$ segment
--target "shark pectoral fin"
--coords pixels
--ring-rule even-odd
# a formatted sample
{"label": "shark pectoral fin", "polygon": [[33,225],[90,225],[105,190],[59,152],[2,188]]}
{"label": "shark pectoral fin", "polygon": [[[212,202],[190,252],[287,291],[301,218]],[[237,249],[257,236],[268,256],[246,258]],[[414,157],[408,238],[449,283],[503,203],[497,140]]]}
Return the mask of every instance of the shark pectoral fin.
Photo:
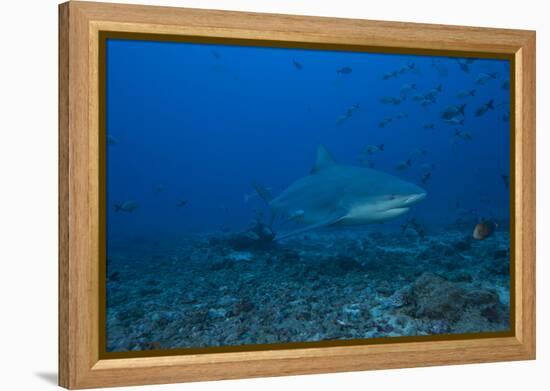
{"label": "shark pectoral fin", "polygon": [[275,237],[276,241],[282,240],[295,235],[301,234],[308,231],[327,226],[334,224],[347,215],[347,211],[342,210],[338,210],[330,215],[328,218],[321,221],[301,228],[296,230],[284,233]]}

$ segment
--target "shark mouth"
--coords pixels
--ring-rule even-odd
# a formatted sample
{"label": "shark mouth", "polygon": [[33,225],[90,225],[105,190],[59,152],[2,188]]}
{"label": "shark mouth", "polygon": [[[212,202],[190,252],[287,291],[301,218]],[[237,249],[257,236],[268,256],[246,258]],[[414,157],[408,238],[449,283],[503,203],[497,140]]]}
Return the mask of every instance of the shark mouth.
{"label": "shark mouth", "polygon": [[386,210],[389,211],[390,211],[398,213],[404,213],[408,212],[409,208],[405,207],[396,207],[398,208],[393,208]]}
{"label": "shark mouth", "polygon": [[386,209],[386,213],[389,213],[394,216],[398,216],[408,212],[411,206],[417,203],[426,197],[426,193],[421,193],[417,194],[413,194],[403,199],[401,203],[397,206]]}
{"label": "shark mouth", "polygon": [[425,193],[421,193],[417,194],[414,194],[405,199],[403,204],[407,206],[413,205],[422,200],[426,197],[427,194]]}

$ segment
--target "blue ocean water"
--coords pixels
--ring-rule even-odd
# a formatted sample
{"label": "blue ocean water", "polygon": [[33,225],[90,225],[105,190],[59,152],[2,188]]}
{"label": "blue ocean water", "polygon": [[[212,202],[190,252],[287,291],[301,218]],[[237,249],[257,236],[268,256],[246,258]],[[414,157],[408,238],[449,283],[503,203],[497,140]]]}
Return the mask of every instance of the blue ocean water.
{"label": "blue ocean water", "polygon": [[[107,350],[120,351],[240,345],[441,334],[503,331],[509,329],[510,109],[510,64],[507,60],[238,46],[109,39],[107,43]],[[428,195],[400,217],[378,224],[314,229],[280,242],[259,236],[254,229],[267,227],[274,236],[301,225],[269,221],[270,210],[257,188],[276,197],[298,179],[307,176],[315,162],[318,145],[323,145],[338,163],[381,171],[421,187]],[[480,240],[472,239],[472,231],[481,222],[488,231]],[[260,247],[253,241],[267,239]]]}

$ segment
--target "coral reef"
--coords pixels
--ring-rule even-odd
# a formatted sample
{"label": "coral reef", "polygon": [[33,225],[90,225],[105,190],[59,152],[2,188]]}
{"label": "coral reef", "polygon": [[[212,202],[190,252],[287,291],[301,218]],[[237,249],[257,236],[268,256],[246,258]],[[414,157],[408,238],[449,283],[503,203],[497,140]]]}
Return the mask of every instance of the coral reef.
{"label": "coral reef", "polygon": [[455,229],[411,234],[368,232],[358,230],[310,233],[279,243],[273,242],[273,231],[260,221],[244,233],[166,238],[153,241],[135,241],[131,246],[111,243],[107,280],[107,350],[118,351],[206,347],[366,338],[505,331],[509,329],[509,234],[501,231],[486,241],[469,241],[465,230]]}

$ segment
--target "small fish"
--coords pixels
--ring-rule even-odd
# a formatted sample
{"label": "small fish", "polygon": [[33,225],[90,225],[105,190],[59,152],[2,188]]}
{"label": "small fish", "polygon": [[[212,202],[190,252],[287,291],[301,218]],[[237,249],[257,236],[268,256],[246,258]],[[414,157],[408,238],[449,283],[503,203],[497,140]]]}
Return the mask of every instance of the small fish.
{"label": "small fish", "polygon": [[340,125],[345,122],[345,121],[351,117],[351,115],[345,114],[340,116],[339,116],[336,121],[336,124],[339,125]]}
{"label": "small fish", "polygon": [[107,135],[107,144],[110,145],[114,145],[118,144],[118,140],[114,137],[111,135]]}
{"label": "small fish", "polygon": [[456,117],[460,116],[464,116],[464,110],[466,106],[466,104],[462,104],[464,105],[456,106],[457,105],[448,106],[441,114],[441,118],[445,120],[449,120]]}
{"label": "small fish", "polygon": [[122,202],[124,203],[115,204],[115,212],[124,212],[131,213],[135,211],[139,206],[135,201],[131,201]]}
{"label": "small fish", "polygon": [[355,104],[349,107],[346,111],[346,116],[351,117],[355,111],[359,109],[360,107],[358,103]]}
{"label": "small fish", "polygon": [[397,119],[403,119],[408,118],[408,113],[399,113],[394,117]]}
{"label": "small fish", "polygon": [[485,84],[488,81],[492,79],[496,79],[498,74],[496,72],[492,72],[490,73],[480,73],[476,79],[476,84],[481,85]]}
{"label": "small fish", "polygon": [[408,83],[410,84],[406,84],[402,85],[400,91],[402,95],[408,94],[409,93],[417,89],[415,83]]}
{"label": "small fish", "polygon": [[457,59],[456,59],[459,65],[459,67],[463,72],[468,73],[470,72],[469,64],[472,63],[468,60],[470,59],[459,58]]}
{"label": "small fish", "polygon": [[466,73],[470,73],[470,70],[468,65],[463,63],[460,63],[459,61],[459,66],[462,71]]}
{"label": "small fish", "polygon": [[455,129],[455,137],[461,138],[462,139],[466,141],[471,141],[473,137],[472,137],[471,133],[470,133],[466,131]]}
{"label": "small fish", "polygon": [[384,96],[386,97],[381,97],[379,100],[380,103],[385,104],[392,104],[394,100],[394,98],[389,96]]}
{"label": "small fish", "polygon": [[405,96],[400,96],[402,97],[384,97],[380,98],[380,102],[384,104],[387,104],[398,105],[405,100]]}
{"label": "small fish", "polygon": [[397,77],[398,74],[397,71],[392,71],[394,72],[388,72],[384,73],[384,74],[382,78],[384,80],[389,80],[389,79]]}
{"label": "small fish", "polygon": [[431,172],[427,172],[421,177],[421,181],[423,184],[427,184],[427,183],[431,178]]}
{"label": "small fish", "polygon": [[302,64],[295,60],[293,60],[293,66],[298,70],[302,70],[303,68]]}
{"label": "small fish", "polygon": [[402,171],[412,166],[412,162],[411,159],[406,159],[408,160],[400,162],[396,165],[396,169]]}
{"label": "small fish", "polygon": [[385,128],[388,124],[392,122],[392,118],[390,117],[388,117],[379,122],[378,127],[381,128]]}
{"label": "small fish", "polygon": [[474,89],[471,89],[467,90],[463,90],[459,91],[456,95],[457,98],[462,99],[469,97],[475,96],[476,90]]}
{"label": "small fish", "polygon": [[182,199],[181,200],[180,199],[176,205],[178,207],[185,207],[183,206],[187,205],[187,201],[188,200]]}
{"label": "small fish", "polygon": [[405,100],[406,100],[406,96],[404,95],[399,96],[401,97],[394,97],[394,99],[392,103],[394,105],[398,105]]}
{"label": "small fish", "polygon": [[341,68],[336,71],[337,73],[338,74],[343,74],[341,75],[350,74],[352,73],[352,68],[350,67],[345,67]]}
{"label": "small fish", "polygon": [[425,94],[424,95],[424,99],[428,99],[435,100],[437,97],[442,91],[442,84],[439,84],[437,87],[430,90]]}
{"label": "small fish", "polygon": [[403,74],[407,72],[411,71],[415,69],[415,63],[410,63],[405,66],[401,67],[398,72],[399,74]]}
{"label": "small fish", "polygon": [[163,185],[159,184],[154,187],[153,192],[156,194],[158,194],[164,191],[165,187]]}
{"label": "small fish", "polygon": [[504,80],[501,84],[501,89],[505,90],[509,90],[510,88],[510,81],[508,80]]}
{"label": "small fish", "polygon": [[497,223],[486,221],[481,221],[481,222],[477,224],[474,228],[473,233],[472,235],[474,239],[478,240],[482,240],[486,239],[492,235],[498,227]]}
{"label": "small fish", "polygon": [[463,125],[464,123],[464,116],[458,116],[450,119],[444,120],[446,122],[450,124],[451,125],[457,126],[458,125]]}
{"label": "small fish", "polygon": [[426,130],[434,130],[435,128],[435,124],[433,123],[424,123],[423,125],[423,129]]}
{"label": "small fish", "polygon": [[221,56],[220,53],[216,50],[215,49],[211,51],[211,53],[217,61],[218,60],[222,57]]}
{"label": "small fish", "polygon": [[410,155],[411,157],[424,156],[427,154],[427,151],[423,149],[419,148],[415,148],[411,151]]}
{"label": "small fish", "polygon": [[489,110],[494,110],[494,104],[493,106],[494,100],[492,99],[478,108],[475,113],[475,116],[479,116],[478,117],[483,115]]}
{"label": "small fish", "polygon": [[506,189],[509,189],[510,184],[509,180],[509,176],[505,174],[503,174],[502,173],[501,178]]}
{"label": "small fish", "polygon": [[377,145],[368,145],[363,148],[363,153],[365,153],[371,155],[377,152],[385,151],[384,150],[384,144],[381,144]]}

